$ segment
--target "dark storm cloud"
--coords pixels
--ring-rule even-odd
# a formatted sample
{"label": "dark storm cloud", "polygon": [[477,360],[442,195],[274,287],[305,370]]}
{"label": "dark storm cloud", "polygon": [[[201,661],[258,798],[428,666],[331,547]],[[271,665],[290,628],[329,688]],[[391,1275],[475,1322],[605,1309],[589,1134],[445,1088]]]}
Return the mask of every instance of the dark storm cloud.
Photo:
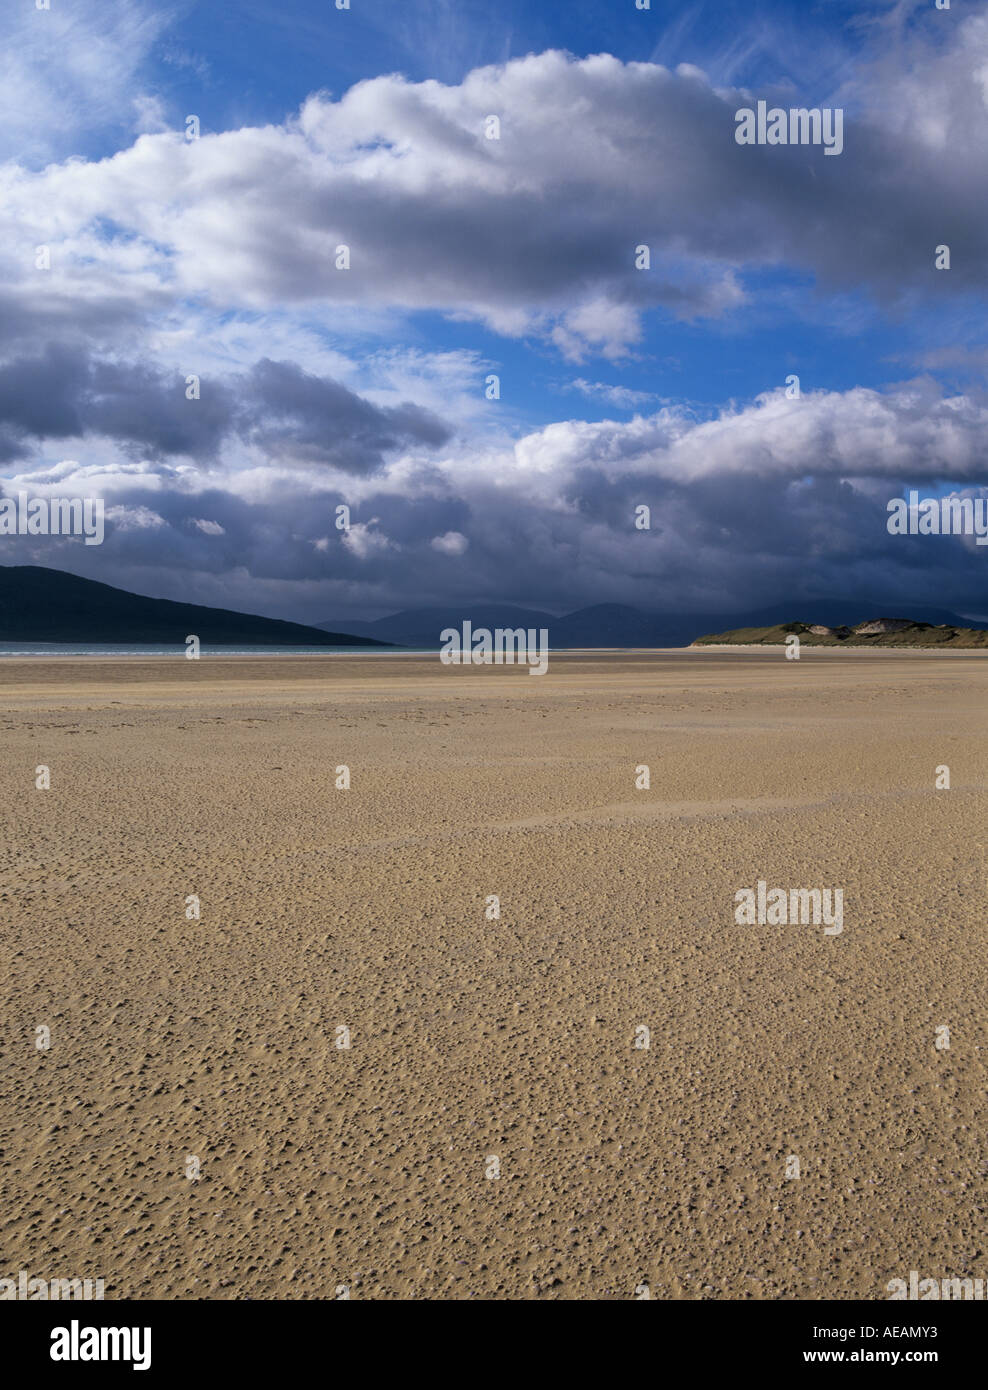
{"label": "dark storm cloud", "polygon": [[0,365],[0,456],[6,461],[22,456],[30,443],[100,435],[117,441],[125,451],[143,453],[154,459],[177,454],[200,458],[215,453],[232,420],[233,396],[225,387],[217,387],[198,402],[187,401],[185,378],[167,375],[149,366],[96,358],[81,346],[52,344],[36,355],[17,358]]}
{"label": "dark storm cloud", "polygon": [[[612,600],[654,609],[716,609],[731,594],[741,607],[787,597],[883,595],[892,609],[923,596],[959,608],[981,601],[985,548],[946,538],[891,538],[884,504],[910,485],[985,484],[988,410],[980,396],[947,396],[929,380],[889,389],[770,396],[699,422],[673,407],[629,422],[563,420],[524,436],[453,439],[449,425],[413,403],[381,405],[299,365],[244,350],[235,312],[274,308],[290,337],[336,344],[373,310],[395,327],[404,309],[438,310],[515,335],[536,333],[568,355],[623,352],[636,343],[641,310],[660,306],[680,316],[725,315],[750,295],[783,295],[805,280],[903,307],[978,297],[988,284],[988,230],[982,210],[988,175],[988,19],[968,15],[915,55],[902,46],[832,95],[719,90],[698,70],[547,53],[470,73],[454,87],[384,76],[305,103],[298,120],[186,141],[174,133],[149,136],[107,160],[53,166],[38,174],[0,168],[0,258],[12,273],[0,392],[0,457],[10,462],[56,440],[97,439],[83,463],[25,470],[17,483],[101,491],[110,510],[100,554],[53,539],[12,537],[4,558],[89,566],[92,576],[150,592],[313,620],[368,606],[380,611],[455,598],[533,603],[554,609]],[[829,158],[820,148],[738,147],[734,111],[762,96],[783,106],[847,103],[843,154]],[[164,370],[145,343],[181,353],[198,335],[229,368],[187,401],[184,375]],[[52,213],[50,280],[25,269]],[[952,270],[934,271],[934,248],[951,245]],[[634,269],[636,245],[652,248],[652,270]],[[336,504],[352,507],[350,532],[335,528]],[[651,530],[634,529],[634,508],[651,506]],[[483,137],[488,114],[500,117],[500,140]],[[338,268],[338,244],[350,247],[350,269]]]}
{"label": "dark storm cloud", "polygon": [[415,444],[436,448],[451,439],[451,430],[431,413],[407,401],[396,407],[378,407],[335,381],[307,373],[294,364],[264,359],[255,365],[240,385],[237,427],[244,439],[277,457],[289,457],[301,462],[330,465],[351,473],[373,472],[388,452]]}
{"label": "dark storm cloud", "polygon": [[[889,611],[932,600],[967,613],[982,611],[986,553],[972,538],[889,535],[887,502],[916,486],[924,494],[943,480],[980,497],[988,480],[988,401],[944,394],[922,379],[890,391],[816,392],[791,401],[780,391],[700,423],[671,408],[628,422],[562,422],[500,446],[456,445],[448,456],[423,465],[403,454],[372,475],[339,473],[332,485],[303,462],[212,482],[163,466],[142,465],[144,474],[101,469],[100,486],[108,503],[107,539],[98,557],[69,548],[72,564],[88,565],[94,576],[147,589],[139,574],[174,576],[168,593],[313,620],[366,608],[383,611],[456,599],[514,602],[562,610],[600,602],[622,602],[649,609],[708,611],[805,598],[875,598]],[[66,545],[14,537],[6,553],[48,564],[65,563]],[[337,505],[350,507],[350,531],[336,529]],[[650,530],[635,528],[636,507],[651,508]],[[72,476],[65,472],[44,484],[71,492]]]}
{"label": "dark storm cloud", "polygon": [[230,379],[200,383],[198,398],[189,399],[186,377],[144,364],[125,363],[92,356],[80,346],[52,344],[37,355],[17,358],[0,366],[0,462],[22,458],[31,443],[98,436],[115,441],[126,454],[153,459],[182,456],[201,461],[215,458],[225,440],[235,436],[274,457],[332,466],[355,474],[378,469],[389,452],[414,445],[436,447],[448,441],[451,431],[435,415],[411,403],[381,408],[332,379],[308,374],[292,363],[262,360],[247,373]]}

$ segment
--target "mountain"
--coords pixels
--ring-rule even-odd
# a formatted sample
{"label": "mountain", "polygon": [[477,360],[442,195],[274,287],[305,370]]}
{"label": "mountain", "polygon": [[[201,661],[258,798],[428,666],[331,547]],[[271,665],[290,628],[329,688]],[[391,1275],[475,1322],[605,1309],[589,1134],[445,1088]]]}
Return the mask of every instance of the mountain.
{"label": "mountain", "polygon": [[617,604],[601,604],[581,609],[567,615],[550,626],[550,644],[562,647],[645,647],[686,645],[693,634],[694,622],[688,615],[675,617],[648,613],[628,606]]}
{"label": "mountain", "polygon": [[393,645],[437,651],[441,630],[470,621],[475,628],[549,628],[551,646],[558,648],[681,647],[697,642],[782,642],[793,631],[811,645],[854,645],[988,646],[988,625],[970,621],[950,611],[911,605],[912,618],[873,620],[894,626],[868,633],[859,618],[866,604],[818,601],[800,605],[802,621],[794,624],[781,606],[740,613],[656,613],[621,604],[592,605],[563,616],[507,604],[452,604],[403,611],[375,621],[338,621],[310,626],[228,610],[146,597],[57,570],[35,566],[0,566],[0,642],[165,643],[183,647],[186,635],[195,634],[205,646],[258,645],[385,647]]}
{"label": "mountain", "polygon": [[[507,605],[480,604],[450,606],[408,610],[371,622],[356,621],[344,623],[349,630],[362,636],[411,648],[438,649],[440,645],[439,634],[447,627],[461,628],[463,620],[469,620],[475,628],[550,627],[559,620],[546,612]],[[316,623],[321,630],[336,627],[336,622]]]}
{"label": "mountain", "polygon": [[988,630],[944,624],[936,625],[899,618],[880,618],[860,622],[853,626],[812,624],[797,621],[765,627],[745,627],[699,637],[693,645],[784,645],[793,634],[799,637],[800,646],[895,647],[934,649],[969,649],[988,648]]}
{"label": "mountain", "polygon": [[187,635],[196,634],[204,646],[251,645],[331,646],[340,645],[365,647],[382,645],[368,638],[222,609],[146,597],[57,570],[35,566],[0,566],[0,642],[142,643],[173,644],[182,650]]}
{"label": "mountain", "polygon": [[[507,605],[459,603],[440,607],[405,610],[372,622],[334,620],[316,625],[324,629],[345,627],[354,633],[408,647],[435,651],[440,646],[439,635],[445,627],[460,628],[466,619],[475,627],[548,628],[550,645],[555,648],[648,647],[686,647],[702,634],[730,629],[770,627],[787,622],[792,609],[781,605],[747,612],[689,613],[655,613],[620,604],[593,605],[558,618],[546,612]],[[801,605],[804,619],[809,623],[853,625],[871,604],[821,601]],[[917,621],[976,629],[981,626],[949,611],[909,605]]]}

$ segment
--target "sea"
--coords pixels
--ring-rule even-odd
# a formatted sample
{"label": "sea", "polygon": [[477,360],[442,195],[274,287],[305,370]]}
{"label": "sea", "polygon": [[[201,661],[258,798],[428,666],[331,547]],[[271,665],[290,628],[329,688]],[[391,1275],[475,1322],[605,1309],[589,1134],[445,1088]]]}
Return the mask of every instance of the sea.
{"label": "sea", "polygon": [[[168,658],[186,660],[186,647],[173,644],[125,644],[2,642],[0,646],[0,657],[106,656],[111,657],[135,656]],[[210,646],[203,644],[200,649],[200,659],[210,656],[285,656],[338,654],[342,655],[383,656],[423,654],[410,649],[374,648],[329,645],[323,646],[284,646],[272,645]]]}

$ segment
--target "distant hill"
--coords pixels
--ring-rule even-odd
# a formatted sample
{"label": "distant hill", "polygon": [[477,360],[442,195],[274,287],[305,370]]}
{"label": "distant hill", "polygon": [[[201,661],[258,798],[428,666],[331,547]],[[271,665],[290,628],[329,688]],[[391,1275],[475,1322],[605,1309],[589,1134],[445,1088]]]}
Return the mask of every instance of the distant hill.
{"label": "distant hill", "polygon": [[935,649],[967,649],[988,648],[988,631],[949,624],[934,625],[909,619],[881,618],[860,622],[852,626],[833,626],[792,622],[765,627],[744,627],[699,637],[692,645],[784,645],[789,636],[798,635],[801,646],[889,647]]}
{"label": "distant hill", "polygon": [[[548,628],[550,645],[555,648],[648,647],[687,647],[702,634],[737,628],[769,627],[787,622],[793,607],[781,605],[759,610],[695,614],[650,612],[621,604],[593,605],[560,617],[541,611],[508,605],[456,603],[441,607],[406,610],[372,622],[332,620],[317,624],[320,628],[337,630],[344,628],[363,636],[408,647],[438,650],[440,632],[447,627],[460,628],[465,619],[475,627]],[[821,601],[800,605],[807,623],[854,624],[870,604],[867,599],[862,605]],[[975,628],[979,626],[947,610],[909,605],[918,622]]]}
{"label": "distant hill", "polygon": [[249,645],[333,646],[342,645],[366,647],[383,645],[369,638],[217,608],[146,597],[57,570],[35,566],[0,566],[0,642],[173,644],[182,649],[187,635],[196,634],[204,646]]}
{"label": "distant hill", "polygon": [[[550,613],[504,605],[481,605],[474,606],[425,608],[405,611],[374,621],[343,621],[348,630],[365,637],[406,647],[438,650],[440,632],[447,627],[460,628],[464,619],[468,619],[475,627],[547,627],[557,621]],[[324,630],[338,627],[336,622],[327,621],[315,625]]]}
{"label": "distant hill", "polygon": [[439,648],[441,630],[470,621],[474,627],[548,628],[550,645],[555,648],[678,647],[716,643],[777,644],[794,631],[809,645],[988,647],[988,625],[970,621],[948,610],[910,605],[911,619],[875,619],[880,628],[859,621],[864,602],[852,608],[844,601],[799,603],[803,621],[792,623],[782,605],[755,611],[710,614],[656,613],[621,604],[592,605],[562,616],[514,605],[457,603],[403,611],[375,621],[329,621],[310,626],[228,610],[147,597],[57,570],[36,566],[0,566],[0,642],[68,642],[184,645],[186,635],[195,634],[205,646],[263,645]]}

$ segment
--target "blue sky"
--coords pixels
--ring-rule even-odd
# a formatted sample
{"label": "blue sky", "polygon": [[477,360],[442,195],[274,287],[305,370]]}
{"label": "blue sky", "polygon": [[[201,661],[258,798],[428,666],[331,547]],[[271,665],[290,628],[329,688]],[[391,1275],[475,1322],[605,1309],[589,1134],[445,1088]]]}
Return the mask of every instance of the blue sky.
{"label": "blue sky", "polygon": [[536,6],[512,0],[492,5],[483,0],[392,3],[387,0],[359,0],[343,13],[322,0],[286,4],[249,0],[232,7],[187,0],[167,10],[174,17],[159,53],[150,55],[163,85],[176,98],[197,95],[206,85],[211,100],[203,109],[217,129],[247,122],[277,121],[312,91],[324,87],[338,94],[356,82],[388,72],[402,72],[412,80],[460,81],[471,69],[559,47],[581,57],[605,51],[627,61],[694,62],[724,81],[773,81],[782,76],[829,86],[839,79],[841,66],[858,45],[863,10],[845,0],[799,5],[731,0],[680,5],[659,0],[646,12],[628,4],[603,4],[574,0]]}
{"label": "blue sky", "polygon": [[[983,549],[960,538],[888,538],[884,503],[908,487],[981,493],[985,479],[985,188],[988,39],[986,6],[901,0],[866,3],[573,3],[546,5],[353,0],[348,11],[310,0],[156,4],[140,0],[53,0],[49,13],[24,2],[1,18],[6,326],[0,345],[0,467],[6,490],[104,495],[111,520],[99,551],[55,538],[6,538],[5,562],[50,564],[150,593],[298,618],[371,617],[414,603],[502,600],[561,610],[600,600],[694,609],[763,605],[779,593],[981,609]],[[739,148],[733,113],[758,100],[844,111],[845,150],[832,160],[819,147]],[[647,536],[627,529],[637,502],[654,508]],[[349,533],[332,525],[339,501],[354,514]],[[951,245],[951,270],[932,266],[939,243]],[[636,245],[650,246],[652,268],[634,270]],[[338,244],[351,247],[352,268],[335,272]],[[497,143],[483,138],[489,113],[503,123]],[[37,246],[51,248],[50,271],[31,264]],[[201,377],[201,398],[186,401],[188,374]],[[790,374],[800,377],[800,401],[783,395]],[[485,399],[489,374],[500,377],[500,400]],[[189,113],[200,122],[199,139],[184,138]]]}
{"label": "blue sky", "polygon": [[[177,128],[193,109],[208,132],[283,122],[316,90],[339,96],[360,81],[395,71],[414,81],[458,83],[474,68],[560,47],[580,58],[605,51],[628,62],[693,63],[719,82],[767,87],[794,84],[810,102],[827,103],[863,46],[908,26],[891,5],[864,6],[844,0],[802,4],[735,0],[680,5],[658,0],[647,12],[627,3],[490,4],[483,0],[394,3],[390,0],[353,0],[348,12],[335,9],[331,0],[299,0],[290,4],[251,0],[230,7],[188,0],[180,5],[148,7],[162,18],[161,40],[147,52],[146,81]],[[893,321],[873,312],[864,294],[838,306],[814,291],[813,278],[776,272],[763,285],[771,307],[759,303],[724,324],[694,326],[657,314],[635,358],[606,375],[608,383],[714,407],[727,397],[751,398],[792,371],[801,371],[816,385],[836,391],[864,382],[896,381],[914,355],[979,333],[974,313],[967,325],[939,312],[895,316]],[[532,422],[546,423],[558,416],[558,393],[569,377],[537,344],[522,346],[423,316],[408,325],[409,338],[471,347],[509,370],[512,403]],[[124,123],[64,148],[94,158],[111,155],[129,135]]]}

